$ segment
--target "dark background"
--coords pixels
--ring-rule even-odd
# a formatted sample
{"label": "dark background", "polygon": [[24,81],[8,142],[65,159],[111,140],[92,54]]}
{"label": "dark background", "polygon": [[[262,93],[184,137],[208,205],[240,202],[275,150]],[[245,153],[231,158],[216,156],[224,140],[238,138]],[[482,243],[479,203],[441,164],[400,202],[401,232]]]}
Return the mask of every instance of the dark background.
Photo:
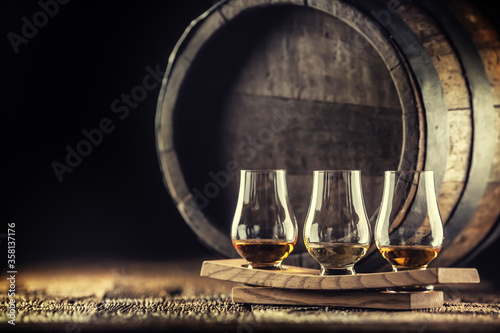
{"label": "dark background", "polygon": [[[16,260],[18,266],[63,260],[85,261],[118,259],[129,260],[165,260],[196,256],[203,257],[211,254],[199,241],[180,216],[164,186],[156,152],[154,123],[159,87],[149,92],[146,98],[122,121],[111,109],[111,103],[123,94],[129,94],[135,86],[140,85],[147,72],[145,66],[166,68],[167,59],[175,44],[189,23],[212,5],[213,1],[72,1],[59,7],[58,12],[25,44],[21,44],[16,55],[8,39],[4,37],[4,47],[7,91],[2,116],[2,188],[3,192],[2,207],[3,217],[0,233],[7,233],[7,223],[16,222]],[[65,163],[66,145],[74,148],[84,138],[82,131],[96,129],[103,118],[110,118],[115,127],[71,173],[65,173],[60,183],[51,166],[54,161]],[[36,1],[11,1],[2,3],[6,22],[4,36],[11,32],[21,35],[24,17],[32,22],[33,15],[42,9]],[[497,241],[474,262],[482,276],[495,281],[496,264],[490,258],[498,258],[500,247]]]}
{"label": "dark background", "polygon": [[[154,68],[158,65],[165,70],[169,54],[189,23],[212,5],[212,1],[72,1],[59,7],[59,12],[26,44],[21,44],[16,55],[8,39],[4,39],[8,90],[2,116],[3,165],[7,167],[2,176],[5,211],[1,233],[7,232],[7,222],[16,222],[18,264],[66,259],[78,260],[119,258],[149,260],[174,258],[185,255],[206,255],[206,250],[183,221],[164,186],[156,152],[154,121],[160,84],[122,121],[111,109],[111,103],[142,83],[147,66]],[[51,166],[53,160],[65,164],[67,144],[73,148],[85,138],[81,131],[96,129],[103,118],[110,118],[115,126],[114,132],[105,135],[102,142],[70,173],[64,173],[60,183]],[[41,9],[36,1],[11,1],[3,6],[7,21],[4,36],[10,31],[21,35],[23,15],[31,21],[34,14]]]}

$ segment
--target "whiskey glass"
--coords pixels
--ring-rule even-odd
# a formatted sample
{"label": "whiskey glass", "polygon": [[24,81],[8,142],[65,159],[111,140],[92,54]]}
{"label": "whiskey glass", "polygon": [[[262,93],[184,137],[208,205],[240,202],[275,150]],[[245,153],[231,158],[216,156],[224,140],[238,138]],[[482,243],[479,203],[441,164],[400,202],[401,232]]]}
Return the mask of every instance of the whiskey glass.
{"label": "whiskey glass", "polygon": [[[443,238],[443,226],[437,203],[433,171],[386,171],[384,175],[384,187],[381,205],[375,228],[375,242],[381,254],[392,266],[394,272],[406,270],[424,270],[432,260],[436,258],[441,249]],[[417,286],[411,290],[432,290],[433,286],[424,286],[420,288]]]}
{"label": "whiskey glass", "polygon": [[309,253],[321,266],[320,275],[355,275],[354,266],[366,253],[370,245],[371,233],[369,221],[366,213],[362,191],[361,176],[361,170],[318,170],[313,172],[313,186],[310,204],[304,228],[304,242]]}
{"label": "whiskey glass", "polygon": [[231,236],[232,242],[237,251],[248,263],[248,268],[269,269],[282,269],[281,263],[293,250],[297,240],[297,222],[291,206],[289,200],[286,182],[286,170],[241,170],[239,192],[237,204],[232,225]]}

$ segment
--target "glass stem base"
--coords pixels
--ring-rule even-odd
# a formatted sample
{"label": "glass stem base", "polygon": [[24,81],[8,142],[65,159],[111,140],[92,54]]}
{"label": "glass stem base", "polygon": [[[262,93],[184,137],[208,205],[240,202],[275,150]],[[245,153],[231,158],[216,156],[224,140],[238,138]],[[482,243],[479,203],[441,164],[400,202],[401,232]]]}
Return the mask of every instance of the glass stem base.
{"label": "glass stem base", "polygon": [[329,268],[322,266],[321,265],[321,270],[320,274],[321,276],[338,275],[355,275],[356,273],[353,267],[343,268]]}
{"label": "glass stem base", "polygon": [[[389,292],[420,292],[433,291],[435,286],[431,285],[427,285],[425,286],[409,286],[393,287],[385,289]],[[410,268],[398,266],[393,266],[393,272],[413,271],[418,270],[425,270],[427,266],[427,265],[424,266],[416,268]]]}
{"label": "glass stem base", "polygon": [[264,263],[262,263],[248,262],[248,266],[246,266],[250,269],[258,269],[277,270],[282,270],[281,261],[278,262]]}
{"label": "glass stem base", "polygon": [[389,292],[395,293],[400,292],[427,292],[435,290],[433,285],[429,285],[427,286],[413,286],[395,287],[387,288],[386,290]]}

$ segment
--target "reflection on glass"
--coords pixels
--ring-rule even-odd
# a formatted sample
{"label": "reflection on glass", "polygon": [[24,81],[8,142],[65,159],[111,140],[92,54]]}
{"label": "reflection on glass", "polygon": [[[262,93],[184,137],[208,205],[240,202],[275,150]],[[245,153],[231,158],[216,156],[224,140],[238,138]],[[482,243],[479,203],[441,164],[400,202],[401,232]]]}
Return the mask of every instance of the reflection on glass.
{"label": "reflection on glass", "polygon": [[[434,175],[432,171],[386,171],[384,177],[384,186],[382,202],[375,229],[375,238],[376,244],[381,254],[392,266],[394,271],[425,269],[432,260],[436,258],[441,249],[443,238],[443,226],[437,203],[434,182]],[[431,290],[432,286],[417,287],[411,290]]]}
{"label": "reflection on glass", "polygon": [[355,274],[354,266],[366,253],[369,247],[371,235],[369,222],[366,213],[363,199],[361,181],[361,171],[351,171],[326,170],[313,172],[313,187],[310,204],[304,229],[304,241],[309,252],[321,266],[321,275],[351,275]]}
{"label": "reflection on glass", "polygon": [[285,170],[242,170],[240,174],[240,183],[238,200],[232,226],[231,236],[233,244],[240,255],[247,260],[249,268],[270,269],[281,269],[281,263],[293,250],[297,240],[297,223],[288,198]]}

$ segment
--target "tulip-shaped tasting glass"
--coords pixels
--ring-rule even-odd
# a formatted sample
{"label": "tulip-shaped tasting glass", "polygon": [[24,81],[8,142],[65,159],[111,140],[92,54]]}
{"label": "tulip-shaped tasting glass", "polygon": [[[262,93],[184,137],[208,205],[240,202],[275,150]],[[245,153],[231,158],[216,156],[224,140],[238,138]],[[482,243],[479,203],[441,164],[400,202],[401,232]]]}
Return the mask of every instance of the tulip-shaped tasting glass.
{"label": "tulip-shaped tasting glass", "polygon": [[304,228],[304,239],[306,247],[315,260],[321,265],[321,275],[355,275],[354,265],[366,254],[369,247],[371,238],[370,224],[366,213],[362,191],[361,178],[361,171],[327,170],[313,172],[313,187],[310,204]]}
{"label": "tulip-shaped tasting glass", "polygon": [[231,238],[234,246],[240,255],[247,260],[249,268],[270,269],[281,269],[281,262],[292,252],[297,240],[297,222],[289,201],[286,182],[286,170],[242,170],[240,174],[240,183],[238,201],[232,225]]}
{"label": "tulip-shaped tasting glass", "polygon": [[[437,203],[434,180],[434,175],[432,171],[386,171],[384,177],[384,185],[382,201],[375,228],[375,242],[381,254],[392,266],[394,271],[421,269],[425,269],[430,262],[436,257],[440,251],[443,240],[443,226]],[[429,286],[422,289],[431,290],[433,286]]]}

